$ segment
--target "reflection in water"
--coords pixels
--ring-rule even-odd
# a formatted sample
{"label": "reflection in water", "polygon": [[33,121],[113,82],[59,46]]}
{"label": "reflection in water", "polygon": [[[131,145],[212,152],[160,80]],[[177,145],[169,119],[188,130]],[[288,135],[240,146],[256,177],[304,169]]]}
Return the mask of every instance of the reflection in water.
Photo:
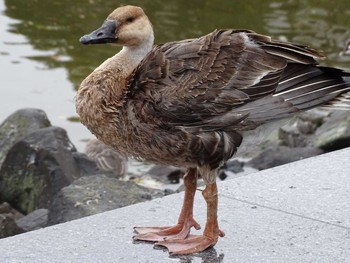
{"label": "reflection in water", "polygon": [[[302,43],[308,43],[314,47],[324,49],[335,60],[334,54],[338,54],[342,48],[342,44],[350,36],[348,21],[349,15],[346,11],[348,7],[346,1],[282,1],[237,1],[233,4],[232,0],[221,1],[219,6],[217,1],[202,0],[186,1],[182,0],[174,1],[148,0],[149,1],[134,0],[127,3],[143,6],[155,27],[156,38],[158,43],[200,36],[217,28],[248,28],[258,32]],[[113,48],[108,48],[104,46],[94,47],[83,47],[77,42],[80,36],[98,27],[110,11],[124,2],[112,0],[97,0],[88,2],[83,0],[70,1],[66,0],[44,1],[6,0],[6,15],[12,18],[18,19],[22,22],[14,24],[12,31],[26,36],[33,47],[39,50],[50,50],[52,55],[44,57],[35,57],[28,55],[29,58],[43,62],[47,68],[64,67],[68,70],[70,80],[76,87],[87,74],[109,56],[117,51]]]}
{"label": "reflection in water", "polygon": [[217,255],[217,252],[215,248],[210,248],[200,253],[196,254],[189,255],[185,255],[171,256],[171,258],[179,258],[179,262],[182,263],[194,263],[198,262],[205,263],[222,263],[224,258],[224,254],[221,254]]}
{"label": "reflection in water", "polygon": [[[10,26],[10,31],[25,37],[26,41],[36,50],[42,51],[38,54],[28,53],[25,57],[43,65],[38,70],[66,69],[71,86],[67,86],[62,79],[62,89],[76,89],[84,78],[107,58],[117,52],[116,47],[104,46],[83,46],[77,41],[80,37],[98,27],[106,17],[113,9],[122,4],[133,4],[143,7],[154,25],[157,44],[187,38],[197,37],[218,28],[247,28],[263,34],[267,34],[273,37],[301,43],[307,43],[314,47],[324,50],[328,57],[325,63],[332,66],[340,67],[350,70],[350,61],[348,56],[339,57],[339,53],[343,48],[350,35],[348,1],[266,0],[235,1],[229,0],[216,1],[206,0],[131,0],[127,1],[109,0],[95,0],[91,1],[81,0],[71,1],[67,0],[45,1],[10,0],[0,0],[5,2],[5,15],[16,20]],[[29,77],[23,80],[26,84],[25,89],[35,90],[37,83]],[[1,59],[9,59],[6,50],[0,50]],[[72,102],[69,116],[76,116],[75,109]],[[45,99],[44,95],[38,97],[38,108]],[[71,96],[66,99],[72,101]]]}
{"label": "reflection in water", "polygon": [[[224,254],[222,253],[218,254],[215,248],[211,247],[202,252],[188,255],[170,255],[169,257],[173,259],[179,259],[178,263],[222,263],[224,258]],[[152,242],[138,241],[133,240],[133,244],[138,245],[152,244]],[[161,246],[154,246],[154,249],[164,251],[164,253],[168,253],[167,249]]]}

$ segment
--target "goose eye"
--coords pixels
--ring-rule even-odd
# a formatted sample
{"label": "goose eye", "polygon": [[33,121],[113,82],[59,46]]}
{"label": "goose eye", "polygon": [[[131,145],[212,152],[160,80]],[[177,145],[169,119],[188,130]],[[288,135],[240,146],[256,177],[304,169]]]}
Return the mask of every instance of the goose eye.
{"label": "goose eye", "polygon": [[134,17],[128,17],[126,20],[127,23],[130,23],[134,21]]}

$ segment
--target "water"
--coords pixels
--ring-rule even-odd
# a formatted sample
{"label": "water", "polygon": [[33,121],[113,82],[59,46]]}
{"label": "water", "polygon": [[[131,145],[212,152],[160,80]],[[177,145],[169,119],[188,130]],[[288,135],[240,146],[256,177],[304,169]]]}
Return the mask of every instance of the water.
{"label": "water", "polygon": [[83,152],[85,140],[93,137],[80,123],[72,121],[76,115],[73,101],[76,89],[85,76],[106,59],[118,50],[110,46],[83,46],[78,41],[79,37],[97,28],[114,8],[122,4],[133,4],[143,7],[153,23],[156,37],[158,43],[196,37],[207,33],[217,28],[247,28],[280,39],[302,43],[307,43],[316,48],[324,50],[328,57],[323,63],[330,66],[340,67],[350,71],[350,56],[338,56],[350,35],[350,1],[292,1],[263,1],[259,0],[245,1],[213,1],[195,0],[189,1],[179,0],[175,1],[145,0],[141,1],[93,0],[78,0],[74,1],[62,0],[45,1],[33,0],[0,0],[0,122],[17,109],[28,107],[41,108],[46,112],[53,125],[65,128],[70,138],[79,150]]}

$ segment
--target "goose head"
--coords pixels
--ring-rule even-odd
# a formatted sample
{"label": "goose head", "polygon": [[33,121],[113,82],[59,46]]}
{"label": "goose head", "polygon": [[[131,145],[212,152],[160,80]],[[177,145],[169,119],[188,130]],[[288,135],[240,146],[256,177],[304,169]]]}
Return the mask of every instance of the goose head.
{"label": "goose head", "polygon": [[154,39],[152,26],[148,18],[140,7],[127,5],[127,6],[119,7],[112,12],[103,23],[101,27],[90,33],[80,38],[80,42],[83,44],[102,44],[107,43],[120,46],[133,47],[141,46],[145,43],[149,43],[153,44]]}

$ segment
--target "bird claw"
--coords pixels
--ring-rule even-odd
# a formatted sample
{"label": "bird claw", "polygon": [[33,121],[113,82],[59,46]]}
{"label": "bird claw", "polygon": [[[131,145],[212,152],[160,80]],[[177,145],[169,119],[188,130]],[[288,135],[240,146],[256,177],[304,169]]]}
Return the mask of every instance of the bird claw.
{"label": "bird claw", "polygon": [[134,231],[138,234],[133,237],[134,240],[151,241],[156,242],[165,240],[169,240],[186,239],[189,234],[192,226],[199,231],[200,226],[193,218],[189,218],[185,223],[178,224],[174,226],[170,227],[134,227]]}
{"label": "bird claw", "polygon": [[171,239],[162,241],[155,243],[155,246],[162,246],[167,248],[170,254],[175,255],[184,254],[188,254],[201,252],[210,247],[214,246],[217,242],[217,236],[216,238],[212,238],[205,236],[191,235],[187,235],[189,236],[185,239]]}
{"label": "bird claw", "polygon": [[134,236],[133,237],[134,240],[146,241],[155,242],[162,241],[164,240],[166,236],[160,234],[161,232],[170,228],[171,227],[134,227],[134,231],[138,234]]}

